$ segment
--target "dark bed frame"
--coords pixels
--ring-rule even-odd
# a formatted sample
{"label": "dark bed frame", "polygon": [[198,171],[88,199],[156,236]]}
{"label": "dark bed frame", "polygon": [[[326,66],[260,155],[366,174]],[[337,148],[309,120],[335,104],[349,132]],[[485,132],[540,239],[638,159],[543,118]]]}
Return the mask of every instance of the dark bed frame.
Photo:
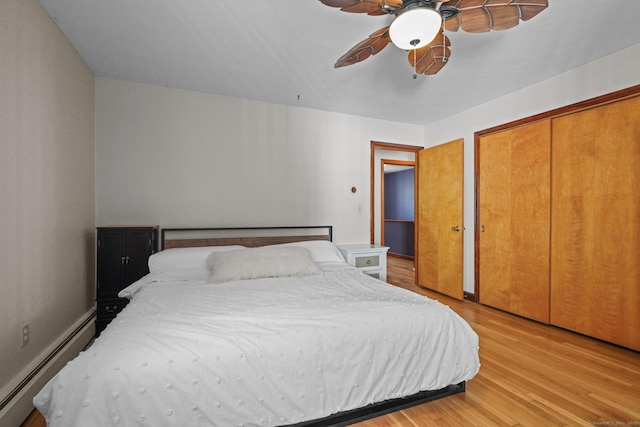
{"label": "dark bed frame", "polygon": [[[241,245],[248,247],[254,247],[308,240],[327,240],[332,241],[333,237],[332,226],[307,226],[303,227],[293,226],[283,227],[237,227],[215,228],[161,228],[161,249],[187,247],[210,246]],[[172,233],[177,237],[171,237]]]}
{"label": "dark bed frame", "polygon": [[[267,245],[309,240],[333,240],[333,231],[332,226],[285,226],[283,227],[234,227],[212,228],[161,228],[161,249],[204,246],[242,245],[248,247],[255,247]],[[346,426],[442,398],[460,393],[465,392],[466,382],[456,383],[438,390],[424,391],[408,396],[375,403],[357,409],[336,413],[323,418],[289,425],[288,427],[330,427]]]}
{"label": "dark bed frame", "polygon": [[371,404],[361,408],[337,413],[324,418],[304,422],[291,425],[287,427],[339,427],[346,426],[360,422],[411,407],[456,394],[461,393],[465,391],[465,381],[458,384],[448,386],[439,390],[429,391],[422,391],[410,396],[399,398]]}

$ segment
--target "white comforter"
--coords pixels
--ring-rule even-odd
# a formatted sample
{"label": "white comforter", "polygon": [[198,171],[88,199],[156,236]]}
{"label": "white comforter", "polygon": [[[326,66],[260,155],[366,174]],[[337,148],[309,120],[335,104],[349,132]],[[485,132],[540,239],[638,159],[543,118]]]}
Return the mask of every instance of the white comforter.
{"label": "white comforter", "polygon": [[469,325],[449,308],[435,301],[376,280],[353,268],[325,268],[322,274],[298,278],[259,279],[215,284],[206,283],[206,270],[173,271],[147,276],[127,290],[134,298],[87,351],[81,354],[56,375],[33,400],[48,421],[48,427],[123,426],[270,426],[291,424],[426,390],[433,390],[471,379],[479,370],[478,337]]}

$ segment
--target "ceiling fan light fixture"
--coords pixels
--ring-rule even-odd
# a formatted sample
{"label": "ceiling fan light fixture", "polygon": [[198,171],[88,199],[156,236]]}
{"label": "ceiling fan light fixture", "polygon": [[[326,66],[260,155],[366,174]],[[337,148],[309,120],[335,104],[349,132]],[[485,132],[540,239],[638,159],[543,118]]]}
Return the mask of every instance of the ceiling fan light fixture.
{"label": "ceiling fan light fixture", "polygon": [[442,18],[439,12],[433,9],[425,7],[420,7],[407,10],[396,17],[392,22],[389,29],[389,36],[392,42],[398,47],[405,50],[413,50],[424,46],[428,44],[433,40],[440,30],[442,23]]}

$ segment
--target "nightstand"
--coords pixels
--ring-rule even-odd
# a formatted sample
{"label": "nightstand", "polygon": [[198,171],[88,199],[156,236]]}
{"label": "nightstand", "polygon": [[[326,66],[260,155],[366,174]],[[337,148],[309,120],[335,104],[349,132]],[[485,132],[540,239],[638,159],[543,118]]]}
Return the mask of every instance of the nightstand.
{"label": "nightstand", "polygon": [[336,245],[348,263],[360,269],[365,273],[386,282],[387,262],[386,258],[389,247],[371,244],[350,244],[348,245]]}
{"label": "nightstand", "polygon": [[155,252],[159,226],[106,226],[97,228],[97,291],[96,296],[97,304],[96,337],[104,329],[129,302],[127,298],[118,298],[119,291],[123,289],[149,272],[148,265],[148,257]]}

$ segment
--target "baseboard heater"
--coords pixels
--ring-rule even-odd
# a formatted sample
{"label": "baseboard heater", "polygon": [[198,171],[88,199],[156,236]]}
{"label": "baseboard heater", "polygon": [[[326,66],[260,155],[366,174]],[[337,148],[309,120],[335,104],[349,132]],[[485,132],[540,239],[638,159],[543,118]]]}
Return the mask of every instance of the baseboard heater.
{"label": "baseboard heater", "polygon": [[[80,338],[83,331],[93,337],[93,332],[86,332],[87,328],[93,325],[96,315],[96,310],[94,310],[87,315],[87,317],[74,329],[47,355],[19,382],[0,402],[0,424],[4,425],[5,417],[15,417],[16,415],[12,414],[8,414],[11,405],[16,405],[16,411],[21,418],[16,425],[19,425],[30,412],[24,413],[23,407],[32,407],[31,401],[32,397],[28,397],[28,402],[19,402],[22,404],[15,404],[14,399],[16,399],[30,386],[35,386],[31,382],[43,372],[74,340]],[[89,341],[84,343],[77,344],[83,348]],[[42,387],[48,380],[48,378],[42,380]],[[62,367],[68,360],[65,360],[61,363]]]}

